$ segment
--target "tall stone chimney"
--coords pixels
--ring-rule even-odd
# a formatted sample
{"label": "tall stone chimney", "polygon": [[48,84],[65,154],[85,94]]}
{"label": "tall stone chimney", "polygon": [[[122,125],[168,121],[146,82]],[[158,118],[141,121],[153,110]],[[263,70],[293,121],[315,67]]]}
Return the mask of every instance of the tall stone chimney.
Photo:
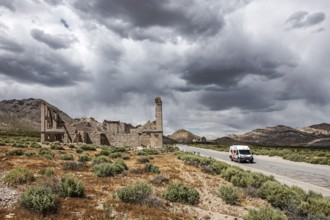
{"label": "tall stone chimney", "polygon": [[162,108],[162,102],[160,97],[158,97],[155,99],[156,107],[155,113],[156,115],[156,125],[157,131],[163,131],[163,125]]}

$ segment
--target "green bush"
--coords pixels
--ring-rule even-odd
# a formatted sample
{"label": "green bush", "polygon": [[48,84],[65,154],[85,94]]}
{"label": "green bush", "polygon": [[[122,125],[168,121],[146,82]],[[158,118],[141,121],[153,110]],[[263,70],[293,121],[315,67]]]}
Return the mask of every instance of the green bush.
{"label": "green bush", "polygon": [[152,188],[149,184],[145,183],[137,183],[137,184],[129,186],[127,186],[118,190],[117,191],[118,198],[122,201],[128,203],[140,203],[147,198],[152,194]]}
{"label": "green bush", "polygon": [[145,166],[144,170],[147,172],[149,172],[159,174],[160,172],[159,167],[149,163],[145,164]]}
{"label": "green bush", "polygon": [[52,144],[50,148],[53,150],[64,150],[64,148],[59,144],[55,144],[57,143],[53,144]]}
{"label": "green bush", "polygon": [[218,191],[219,192],[219,196],[228,204],[229,204],[233,205],[238,203],[239,199],[239,191],[234,187],[230,185],[223,185],[225,186],[221,186]]}
{"label": "green bush", "polygon": [[155,155],[159,154],[159,151],[157,149],[153,148],[145,148],[145,149],[138,151],[138,155]]}
{"label": "green bush", "polygon": [[70,144],[69,147],[71,149],[75,149],[77,147],[73,144]]}
{"label": "green bush", "polygon": [[128,147],[112,147],[108,148],[110,152],[111,153],[122,152],[126,152],[128,149]]}
{"label": "green bush", "polygon": [[122,156],[122,152],[112,152],[114,153],[110,153],[109,156],[111,158],[118,158]]}
{"label": "green bush", "polygon": [[149,163],[150,162],[149,157],[147,157],[143,156],[145,157],[140,157],[137,159],[138,163]]}
{"label": "green bush", "polygon": [[17,168],[10,171],[5,175],[4,179],[4,183],[10,185],[23,184],[34,181],[35,179],[35,178],[32,172],[24,168]]}
{"label": "green bush", "polygon": [[242,171],[242,169],[241,168],[235,167],[230,167],[226,169],[221,172],[221,177],[228,181],[231,181],[231,178],[236,175],[238,175],[236,174]]}
{"label": "green bush", "polygon": [[85,162],[77,162],[71,161],[69,162],[63,163],[62,165],[64,170],[80,170],[84,169],[86,165]]}
{"label": "green bush", "polygon": [[100,153],[100,155],[109,156],[110,152],[108,149],[102,149]]}
{"label": "green bush", "polygon": [[320,197],[322,198],[309,198],[306,200],[301,202],[301,203],[298,209],[301,214],[308,216],[317,216],[321,217],[321,216],[325,217],[325,216],[329,217],[330,215],[330,199],[328,198],[324,198]]}
{"label": "green bush", "polygon": [[198,204],[199,202],[200,197],[199,193],[196,189],[187,187],[181,183],[177,182],[173,182],[168,186],[163,195],[165,199],[174,202],[180,202],[189,204],[194,205]]}
{"label": "green bush", "polygon": [[41,148],[39,151],[39,155],[47,158],[52,158],[54,156],[50,149],[46,148]]}
{"label": "green bush", "polygon": [[258,193],[261,197],[261,198],[265,199],[273,205],[273,206],[278,207],[282,209],[288,208],[290,206],[295,206],[299,205],[302,199],[300,193],[293,189],[293,190],[289,187],[285,185],[281,185],[280,183],[272,181],[268,181],[263,184],[262,185],[259,190]]}
{"label": "green bush", "polygon": [[94,146],[88,145],[84,145],[79,148],[86,151],[96,151],[96,147]]}
{"label": "green bush", "polygon": [[96,164],[97,164],[109,162],[111,162],[109,158],[103,155],[96,157],[93,161],[94,166]]}
{"label": "green bush", "polygon": [[25,208],[41,214],[47,214],[56,212],[57,208],[57,205],[56,196],[49,188],[45,187],[30,187],[27,191],[22,194],[19,199],[20,204]]}
{"label": "green bush", "polygon": [[19,148],[27,148],[28,146],[26,144],[22,143],[15,143],[11,146]]}
{"label": "green bush", "polygon": [[6,155],[11,156],[20,156],[24,154],[23,150],[19,149],[16,149],[6,152]]}
{"label": "green bush", "polygon": [[80,148],[78,148],[77,150],[76,148],[76,153],[81,154],[83,151],[84,153],[84,150]]}
{"label": "green bush", "polygon": [[24,155],[30,157],[36,156],[38,155],[34,152],[32,151],[28,151],[24,153]]}
{"label": "green bush", "polygon": [[61,177],[60,188],[60,192],[61,196],[66,197],[83,197],[84,195],[84,187],[81,181],[79,181],[71,174],[67,174]]}
{"label": "green bush", "polygon": [[127,167],[123,160],[118,160],[113,164],[111,164],[107,162],[94,165],[92,168],[92,172],[94,172],[96,173],[98,177],[103,177],[114,176],[121,173],[125,170],[127,170]]}
{"label": "green bush", "polygon": [[63,154],[65,155],[61,155],[60,159],[61,157],[61,160],[74,160],[74,158],[72,154]]}
{"label": "green bush", "polygon": [[266,207],[268,208],[260,208],[259,210],[255,209],[249,209],[248,213],[243,217],[244,219],[245,220],[287,220],[287,217],[282,213],[270,207]]}
{"label": "green bush", "polygon": [[39,143],[35,142],[34,142],[29,146],[32,148],[41,148],[41,145]]}
{"label": "green bush", "polygon": [[40,175],[41,174],[49,177],[54,175],[55,173],[55,169],[53,168],[45,168],[39,171]]}
{"label": "green bush", "polygon": [[91,157],[87,154],[81,154],[80,156],[79,154],[78,161],[81,162],[86,162],[91,160]]}

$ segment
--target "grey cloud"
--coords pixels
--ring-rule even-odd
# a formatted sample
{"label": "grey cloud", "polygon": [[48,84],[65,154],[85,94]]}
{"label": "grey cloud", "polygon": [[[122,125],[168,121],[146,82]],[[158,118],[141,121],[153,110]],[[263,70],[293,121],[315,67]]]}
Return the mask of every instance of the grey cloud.
{"label": "grey cloud", "polygon": [[20,44],[7,38],[3,36],[0,36],[0,49],[3,50],[4,50],[15,53],[20,53],[24,51],[24,49],[23,45]]}
{"label": "grey cloud", "polygon": [[0,8],[1,6],[6,8],[14,12],[15,10],[16,12],[16,9],[14,5],[15,4],[15,0],[1,0],[0,3]]}
{"label": "grey cloud", "polygon": [[[143,31],[153,27],[161,27],[171,30],[173,38],[173,30],[177,35],[181,35],[189,38],[194,37],[213,35],[220,31],[224,24],[223,18],[219,12],[219,8],[212,9],[211,7],[202,8],[205,10],[204,11],[198,10],[199,5],[196,4],[196,1],[192,2],[187,0],[179,1],[166,0],[160,1],[127,0],[117,1],[113,0],[109,1],[103,0],[85,2],[78,1],[74,4],[76,8],[82,12],[87,16],[91,16],[107,26],[111,29],[113,27],[114,21],[121,21],[127,28],[121,27],[120,32],[121,36],[128,36],[133,37],[139,34],[132,35],[130,30],[136,28]],[[154,35],[158,35],[160,33],[154,33]],[[119,29],[114,29],[115,31]]]}
{"label": "grey cloud", "polygon": [[60,20],[61,24],[62,23],[64,27],[68,29],[69,27],[69,26],[66,20],[62,18]]}
{"label": "grey cloud", "polygon": [[45,2],[51,5],[57,6],[58,5],[63,4],[63,0],[44,0]]}
{"label": "grey cloud", "polygon": [[287,26],[291,29],[305,28],[313,26],[321,23],[325,20],[326,16],[324,12],[318,12],[311,14],[305,11],[298,11],[291,15],[285,22]]}
{"label": "grey cloud", "polygon": [[18,58],[15,56],[8,56],[0,55],[0,74],[12,79],[23,82],[30,83],[36,83],[53,87],[63,87],[75,84],[77,82],[86,80],[86,73],[81,66],[75,65],[70,63],[66,60],[53,54],[41,57],[37,54],[35,58],[31,58],[31,54],[26,54],[20,58]]}
{"label": "grey cloud", "polygon": [[32,29],[31,31],[31,35],[34,39],[43,43],[54,49],[66,49],[70,47],[72,43],[76,42],[77,41],[74,37],[66,35],[51,35],[46,33],[41,30],[37,29]]}

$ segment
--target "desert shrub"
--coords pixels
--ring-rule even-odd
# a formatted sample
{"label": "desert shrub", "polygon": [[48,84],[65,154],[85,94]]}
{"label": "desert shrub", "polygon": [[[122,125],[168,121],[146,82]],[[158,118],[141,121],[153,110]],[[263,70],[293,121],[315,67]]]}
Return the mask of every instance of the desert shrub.
{"label": "desert shrub", "polygon": [[306,216],[317,216],[321,218],[322,220],[321,216],[325,217],[329,217],[330,215],[330,199],[321,197],[322,198],[309,198],[306,200],[301,202],[301,203],[298,209],[300,213]]}
{"label": "desert shrub", "polygon": [[79,154],[78,161],[81,162],[86,162],[91,160],[91,157],[87,154],[81,154],[80,156]]}
{"label": "desert shrub", "polygon": [[244,171],[239,171],[241,172],[237,172],[234,176],[231,177],[230,182],[232,182],[234,186],[246,187],[252,185],[253,179],[253,178],[250,172]]}
{"label": "desert shrub", "polygon": [[24,153],[24,155],[30,157],[36,156],[38,155],[34,152],[32,151],[28,151]]}
{"label": "desert shrub", "polygon": [[83,151],[84,153],[84,150],[80,148],[78,148],[77,150],[76,148],[76,153],[81,154]]}
{"label": "desert shrub", "polygon": [[149,184],[145,183],[137,183],[137,184],[129,186],[127,186],[118,190],[117,191],[118,198],[122,201],[128,203],[140,203],[147,198],[152,194],[152,188]]}
{"label": "desert shrub", "polygon": [[129,154],[125,154],[121,156],[123,160],[129,160],[130,159],[130,155]]}
{"label": "desert shrub", "polygon": [[295,206],[299,205],[301,201],[300,194],[294,190],[293,190],[289,187],[285,185],[281,185],[280,183],[272,181],[268,181],[263,184],[262,185],[259,190],[258,193],[261,197],[261,198],[265,199],[273,205],[273,206],[278,207],[282,209],[288,208],[290,206]]}
{"label": "desert shrub", "polygon": [[61,177],[60,188],[60,192],[61,196],[66,197],[83,197],[84,195],[84,187],[81,181],[77,180],[72,174],[67,174]]}
{"label": "desert shrub", "polygon": [[20,149],[16,149],[6,152],[6,155],[11,156],[20,156],[24,154],[24,152]]}
{"label": "desert shrub", "polygon": [[38,213],[42,214],[55,213],[57,209],[57,205],[56,196],[49,188],[45,187],[30,187],[27,191],[22,194],[19,199],[20,203],[23,207]]}
{"label": "desert shrub", "polygon": [[260,208],[259,210],[255,209],[249,209],[247,214],[243,216],[244,220],[287,220],[287,217],[281,212],[274,209],[270,207],[266,207],[268,208]]}
{"label": "desert shrub", "polygon": [[19,143],[15,143],[11,146],[15,147],[20,148],[26,148],[29,146],[23,143],[17,142]]}
{"label": "desert shrub", "polygon": [[229,204],[233,205],[238,203],[239,199],[239,191],[234,187],[230,185],[223,185],[225,186],[221,186],[218,191],[220,197],[228,204]]}
{"label": "desert shrub", "polygon": [[41,148],[41,145],[39,143],[35,142],[31,143],[30,147],[33,148]]}
{"label": "desert shrub", "polygon": [[238,175],[236,174],[240,172],[243,170],[237,167],[230,167],[226,169],[221,172],[221,178],[222,176],[225,180],[230,181],[231,181],[231,178],[236,175]]}
{"label": "desert shrub", "polygon": [[117,160],[115,163],[111,164],[107,162],[94,165],[92,168],[92,172],[96,173],[97,176],[100,177],[114,176],[121,173],[125,170],[127,170],[127,167],[123,160]]}
{"label": "desert shrub", "polygon": [[83,162],[77,162],[72,161],[64,163],[63,162],[62,166],[64,170],[73,170],[71,171],[77,170],[81,170],[85,168],[86,164]]}
{"label": "desert shrub", "polygon": [[54,156],[50,149],[46,148],[41,148],[39,151],[39,155],[47,158],[52,158]]}
{"label": "desert shrub", "polygon": [[251,172],[250,174],[252,178],[251,186],[258,188],[260,188],[262,184],[266,182],[267,181],[274,181],[274,177],[272,176],[267,176],[261,173],[259,173]]}
{"label": "desert shrub", "polygon": [[109,158],[103,155],[96,157],[93,161],[94,166],[96,164],[97,164],[109,162],[111,162]]}
{"label": "desert shrub", "polygon": [[109,156],[111,158],[118,158],[122,156],[122,152],[112,152],[114,153],[110,153]]}
{"label": "desert shrub", "polygon": [[108,149],[102,149],[100,153],[100,155],[109,156],[110,152]]}
{"label": "desert shrub", "polygon": [[61,160],[74,160],[74,158],[72,154],[63,154],[65,155],[61,155],[60,159],[61,157]]}
{"label": "desert shrub", "polygon": [[41,170],[40,169],[39,173],[46,176],[53,176],[55,173],[55,169],[53,168],[45,168]]}
{"label": "desert shrub", "polygon": [[128,147],[112,147],[108,148],[110,152],[111,153],[122,152],[126,152],[128,149]]}
{"label": "desert shrub", "polygon": [[23,184],[34,181],[35,179],[35,178],[32,172],[24,168],[17,168],[10,171],[5,175],[4,179],[4,183],[10,185]]}
{"label": "desert shrub", "polygon": [[180,202],[189,204],[194,205],[198,204],[199,202],[200,197],[199,193],[196,189],[187,187],[181,183],[177,182],[173,182],[168,186],[163,195],[165,199],[174,202]]}
{"label": "desert shrub", "polygon": [[149,163],[147,163],[146,165],[145,163],[145,168],[144,168],[146,172],[157,173],[157,174],[160,173],[159,167]]}
{"label": "desert shrub", "polygon": [[155,155],[159,154],[159,151],[157,149],[153,148],[145,148],[145,149],[138,151],[138,155]]}
{"label": "desert shrub", "polygon": [[86,151],[96,151],[96,147],[91,145],[84,145],[79,148]]}
{"label": "desert shrub", "polygon": [[64,149],[60,144],[54,143],[56,144],[52,144],[50,148],[53,150],[64,150]]}
{"label": "desert shrub", "polygon": [[160,185],[167,184],[169,181],[170,180],[166,177],[160,174],[158,175],[156,175],[150,182],[155,185],[159,186]]}
{"label": "desert shrub", "polygon": [[70,144],[69,147],[71,149],[75,149],[77,147],[73,144]]}
{"label": "desert shrub", "polygon": [[147,157],[143,156],[145,157],[140,157],[137,159],[138,163],[149,163],[150,162],[149,157]]}
{"label": "desert shrub", "polygon": [[1,141],[0,142],[0,146],[6,146],[6,143]]}

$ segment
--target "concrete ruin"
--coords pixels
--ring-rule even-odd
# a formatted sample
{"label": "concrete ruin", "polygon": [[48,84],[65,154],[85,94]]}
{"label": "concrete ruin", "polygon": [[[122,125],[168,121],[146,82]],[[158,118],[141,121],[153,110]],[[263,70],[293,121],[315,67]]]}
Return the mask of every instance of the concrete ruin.
{"label": "concrete ruin", "polygon": [[145,125],[135,127],[130,124],[118,121],[105,121],[101,124],[93,119],[83,120],[69,120],[63,117],[63,112],[46,102],[41,102],[41,142],[47,141],[51,142],[56,141],[67,143],[80,143],[115,146],[124,146],[137,147],[141,146],[146,147],[162,147],[163,143],[163,128],[162,105],[161,97],[156,97],[155,102],[156,106],[155,111],[156,121],[148,121]]}

